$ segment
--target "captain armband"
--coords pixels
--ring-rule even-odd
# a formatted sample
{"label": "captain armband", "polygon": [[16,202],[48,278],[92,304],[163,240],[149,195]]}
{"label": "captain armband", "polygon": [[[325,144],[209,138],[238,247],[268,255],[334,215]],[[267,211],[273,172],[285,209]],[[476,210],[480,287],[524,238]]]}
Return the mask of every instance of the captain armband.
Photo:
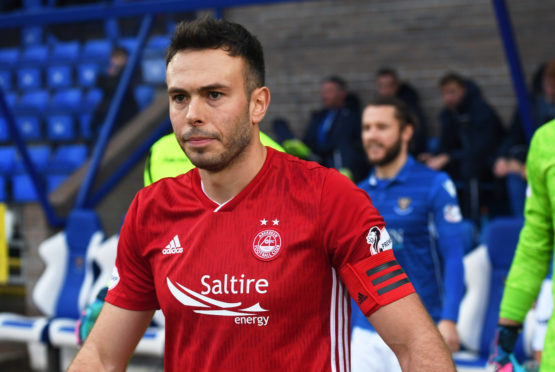
{"label": "captain armband", "polygon": [[408,295],[415,292],[415,291],[409,279],[393,255],[393,250],[390,249],[371,256],[354,264],[347,264],[341,270],[341,276],[349,292],[364,314],[368,316],[381,307]]}

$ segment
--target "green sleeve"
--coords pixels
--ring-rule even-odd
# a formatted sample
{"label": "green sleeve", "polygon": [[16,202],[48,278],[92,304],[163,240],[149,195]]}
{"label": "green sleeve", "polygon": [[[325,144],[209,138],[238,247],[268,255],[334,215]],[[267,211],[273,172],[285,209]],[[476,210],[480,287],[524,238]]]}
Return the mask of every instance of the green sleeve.
{"label": "green sleeve", "polygon": [[515,254],[506,282],[500,310],[500,317],[513,320],[522,323],[528,311],[537,297],[543,280],[547,274],[552,257],[554,240],[553,229],[555,198],[555,129],[555,120],[544,125],[536,131],[531,143],[526,165],[529,188],[524,211],[525,221],[519,240]]}

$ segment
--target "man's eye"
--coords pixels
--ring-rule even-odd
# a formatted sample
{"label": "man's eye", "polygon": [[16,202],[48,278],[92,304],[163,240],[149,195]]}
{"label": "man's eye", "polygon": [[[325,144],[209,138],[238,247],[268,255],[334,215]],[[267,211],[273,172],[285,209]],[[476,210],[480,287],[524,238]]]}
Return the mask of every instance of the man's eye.
{"label": "man's eye", "polygon": [[212,99],[217,99],[221,97],[223,93],[214,91],[213,92],[209,92],[209,98]]}
{"label": "man's eye", "polygon": [[185,99],[185,95],[176,95],[173,97],[174,101],[179,102],[183,102]]}

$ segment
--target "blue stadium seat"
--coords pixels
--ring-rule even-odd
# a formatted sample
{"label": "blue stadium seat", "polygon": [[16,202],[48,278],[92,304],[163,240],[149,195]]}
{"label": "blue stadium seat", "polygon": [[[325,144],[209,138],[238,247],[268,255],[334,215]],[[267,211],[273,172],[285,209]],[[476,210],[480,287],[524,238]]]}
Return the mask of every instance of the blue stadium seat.
{"label": "blue stadium seat", "polygon": [[163,57],[156,58],[152,58],[142,59],[141,64],[142,79],[145,83],[154,84],[164,84],[166,76],[166,68],[165,61]]}
{"label": "blue stadium seat", "polygon": [[80,135],[83,139],[87,140],[91,140],[92,138],[91,122],[92,122],[93,113],[81,113],[78,118]]}
{"label": "blue stadium seat", "polygon": [[10,70],[11,69],[6,69],[0,68],[0,89],[1,87],[3,91],[8,91],[12,89],[13,88],[12,79],[12,74]]}
{"label": "blue stadium seat", "polygon": [[69,42],[58,42],[53,45],[50,53],[49,60],[50,63],[57,63],[72,64],[77,62],[79,58],[80,52],[80,43],[77,41],[71,41]]}
{"label": "blue stadium seat", "polygon": [[99,62],[107,65],[109,61],[112,49],[112,42],[107,39],[92,39],[85,42],[81,54],[80,60],[84,62]]}
{"label": "blue stadium seat", "polygon": [[83,144],[75,144],[71,145],[59,145],[54,151],[50,160],[47,170],[49,174],[62,173],[67,174],[71,173],[77,169],[87,160],[88,152],[87,146]]}
{"label": "blue stadium seat", "polygon": [[[523,225],[523,218],[516,218],[498,217],[490,222],[485,234],[485,244],[468,253],[464,258],[466,293],[461,304],[458,327],[462,348],[467,351],[453,355],[457,366],[482,368],[486,366],[493,341],[499,314],[500,304],[504,289],[505,280],[508,274],[519,238],[520,231]],[[521,335],[515,349],[516,356],[519,360],[523,359],[526,348],[523,344],[523,336]]]}
{"label": "blue stadium seat", "polygon": [[77,81],[79,86],[84,87],[91,87],[95,85],[99,74],[100,68],[98,64],[89,62],[84,62],[77,65]]}
{"label": "blue stadium seat", "polygon": [[41,66],[46,64],[48,60],[49,56],[49,49],[47,45],[38,44],[36,45],[30,45],[25,48],[19,58],[19,63],[26,65]]}
{"label": "blue stadium seat", "polygon": [[43,31],[42,27],[38,26],[28,27],[22,28],[21,33],[21,41],[23,45],[38,45],[42,43],[43,37]]}
{"label": "blue stadium seat", "polygon": [[17,85],[18,89],[23,90],[27,90],[38,89],[42,87],[42,69],[39,67],[28,66],[30,67],[22,67],[18,69],[16,73],[17,77]]}
{"label": "blue stadium seat", "polygon": [[55,64],[47,67],[46,70],[46,79],[47,87],[53,89],[68,88],[73,85],[73,67],[69,64]]}
{"label": "blue stadium seat", "polygon": [[82,96],[82,90],[79,88],[70,88],[64,89],[54,92],[50,101],[50,106],[49,111],[53,113],[56,112],[79,112],[81,108]]}
{"label": "blue stadium seat", "polygon": [[169,46],[171,42],[171,38],[166,35],[153,35],[155,36],[151,36],[147,42],[145,47],[145,51],[155,51],[164,54],[166,50]]}
{"label": "blue stadium seat", "polygon": [[8,201],[7,189],[6,184],[6,178],[2,176],[0,176],[0,202],[4,202]]}
{"label": "blue stadium seat", "polygon": [[4,97],[7,103],[10,108],[14,108],[17,102],[18,98],[18,94],[14,91],[4,91],[5,95],[5,97]]}
{"label": "blue stadium seat", "polygon": [[126,49],[130,56],[136,47],[138,43],[136,38],[134,37],[122,37],[124,38],[120,38],[117,42],[117,45],[122,47]]}
{"label": "blue stadium seat", "polygon": [[103,91],[99,88],[93,88],[88,91],[85,95],[84,103],[84,107],[82,108],[82,112],[88,113],[92,113],[98,106],[102,101],[104,95]]}
{"label": "blue stadium seat", "polygon": [[59,141],[73,141],[77,139],[77,135],[75,127],[75,121],[74,116],[70,113],[66,114],[47,114],[45,118],[46,124],[46,136],[48,140],[56,142]]}
{"label": "blue stadium seat", "polygon": [[11,138],[10,133],[8,127],[6,118],[0,116],[0,143],[4,143],[10,141]]}
{"label": "blue stadium seat", "polygon": [[134,87],[134,98],[138,105],[141,110],[149,106],[152,101],[154,97],[154,87],[150,85],[142,84]]}
{"label": "blue stadium seat", "polygon": [[50,99],[50,93],[46,90],[40,89],[38,90],[30,91],[22,94],[19,100],[15,103],[14,107],[15,113],[28,113],[30,110],[34,113],[39,113],[44,111],[47,107]]}
{"label": "blue stadium seat", "polygon": [[2,146],[0,149],[0,174],[7,175],[11,174],[14,170],[16,166],[17,156],[17,151],[15,147],[11,146]]}
{"label": "blue stadium seat", "polygon": [[46,185],[47,193],[51,193],[52,192],[68,178],[70,176],[67,174],[49,174],[47,175],[46,176]]}
{"label": "blue stadium seat", "polygon": [[23,0],[23,5],[25,9],[35,9],[35,10],[42,7],[43,0]]}
{"label": "blue stadium seat", "polygon": [[16,174],[11,177],[12,189],[12,197],[15,202],[32,202],[38,200],[38,195],[31,178],[29,174],[24,173],[22,174]]}
{"label": "blue stadium seat", "polygon": [[16,122],[22,136],[24,140],[29,141],[39,141],[43,139],[42,121],[40,115],[26,114],[16,115]]}
{"label": "blue stadium seat", "polygon": [[[28,146],[27,150],[32,163],[35,167],[37,172],[44,173],[47,169],[50,160],[51,154],[51,150],[50,146],[46,145],[35,145],[33,146]],[[15,160],[14,168],[14,172],[25,173],[25,168],[23,160],[19,154],[18,154]]]}
{"label": "blue stadium seat", "polygon": [[18,62],[20,56],[20,52],[19,48],[0,48],[0,67],[5,68],[10,68],[10,69],[16,66]]}

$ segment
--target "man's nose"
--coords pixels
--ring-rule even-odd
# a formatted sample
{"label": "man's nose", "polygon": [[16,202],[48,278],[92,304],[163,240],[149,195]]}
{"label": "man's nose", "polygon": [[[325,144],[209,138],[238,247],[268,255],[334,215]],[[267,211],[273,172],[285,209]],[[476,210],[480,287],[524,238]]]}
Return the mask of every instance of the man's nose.
{"label": "man's nose", "polygon": [[193,125],[198,125],[204,123],[203,114],[203,101],[201,97],[197,97],[193,96],[190,99],[187,110],[186,119],[188,124]]}

